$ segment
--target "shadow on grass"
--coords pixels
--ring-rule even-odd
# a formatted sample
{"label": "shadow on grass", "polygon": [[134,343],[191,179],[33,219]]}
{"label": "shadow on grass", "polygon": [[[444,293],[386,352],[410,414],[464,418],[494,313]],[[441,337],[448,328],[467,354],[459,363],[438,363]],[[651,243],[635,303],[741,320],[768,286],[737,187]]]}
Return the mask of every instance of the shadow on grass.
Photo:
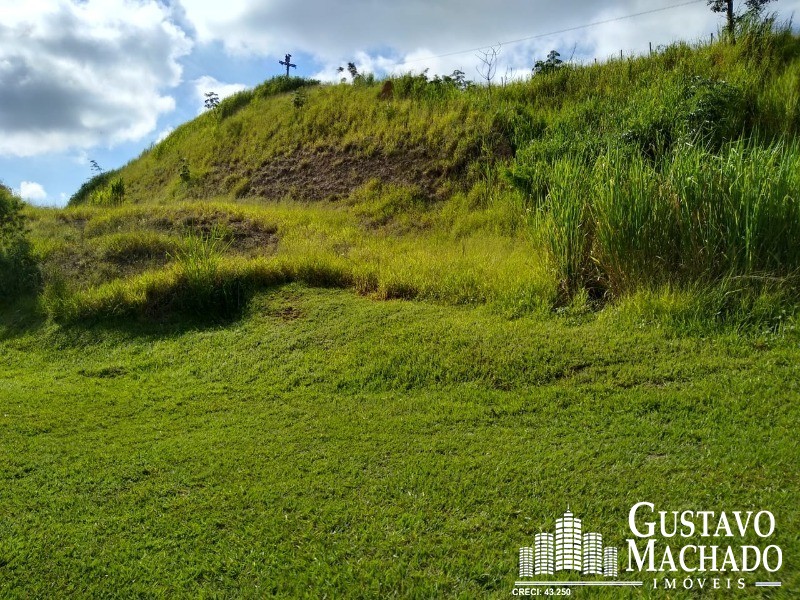
{"label": "shadow on grass", "polygon": [[0,302],[0,342],[17,338],[41,329],[47,322],[47,318],[39,306],[37,294],[30,293],[10,301]]}
{"label": "shadow on grass", "polygon": [[27,297],[10,304],[0,307],[0,343],[42,333],[50,326],[57,326],[59,334],[74,338],[74,344],[83,344],[95,337],[93,333],[103,337],[112,332],[126,338],[151,338],[155,340],[180,336],[192,331],[207,330],[233,325],[247,314],[251,299],[256,293],[266,291],[253,289],[236,297],[235,302],[227,300],[215,304],[197,303],[176,304],[152,309],[142,313],[100,314],[84,316],[76,319],[54,319],[48,316],[35,296]]}
{"label": "shadow on grass", "polygon": [[314,288],[333,289],[354,289],[353,280],[348,271],[317,265],[305,265],[298,269],[257,271],[221,277],[195,285],[184,278],[153,280],[132,294],[127,293],[124,285],[109,288],[108,293],[96,295],[69,292],[64,286],[16,300],[13,304],[0,308],[0,341],[24,337],[54,326],[60,332],[75,335],[75,343],[83,343],[95,332],[104,335],[112,331],[124,337],[151,338],[156,339],[181,335],[187,332],[231,326],[247,316],[255,295],[274,292],[294,283]]}

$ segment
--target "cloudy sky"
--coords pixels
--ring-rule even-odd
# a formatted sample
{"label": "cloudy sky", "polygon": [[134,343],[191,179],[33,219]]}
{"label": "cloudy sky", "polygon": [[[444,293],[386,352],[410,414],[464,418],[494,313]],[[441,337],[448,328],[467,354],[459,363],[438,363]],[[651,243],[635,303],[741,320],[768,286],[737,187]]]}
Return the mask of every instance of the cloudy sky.
{"label": "cloudy sky", "polygon": [[[350,61],[378,75],[414,71],[447,74],[457,68],[478,80],[476,49],[501,44],[498,75],[523,76],[553,48],[577,62],[602,61],[613,55],[646,53],[650,41],[656,46],[676,41],[706,38],[718,29],[721,19],[707,9],[705,0],[499,0],[213,0],[0,0],[0,179],[34,204],[62,205],[91,173],[89,160],[96,160],[105,170],[119,167],[202,110],[204,92],[215,91],[222,97],[282,72],[278,60],[290,51],[298,75],[336,81],[336,68]],[[776,0],[771,7],[787,20],[800,8],[800,0]]]}

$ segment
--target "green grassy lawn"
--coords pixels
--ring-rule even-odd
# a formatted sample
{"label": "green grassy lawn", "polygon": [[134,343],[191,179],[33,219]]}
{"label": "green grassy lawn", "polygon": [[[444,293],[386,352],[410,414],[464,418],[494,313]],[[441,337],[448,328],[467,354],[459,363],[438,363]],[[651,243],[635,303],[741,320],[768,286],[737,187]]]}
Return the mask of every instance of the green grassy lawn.
{"label": "green grassy lawn", "polygon": [[[0,288],[0,598],[509,597],[518,576],[518,551],[570,508],[620,552],[620,567],[627,567],[628,510],[638,501],[652,502],[656,511],[772,511],[777,527],[770,538],[679,538],[674,545],[778,545],[784,553],[780,573],[747,573],[745,590],[653,591],[649,574],[622,573],[623,579],[646,579],[640,589],[575,589],[574,597],[800,598],[800,446],[796,429],[800,420],[800,198],[800,39],[787,24],[744,24],[737,44],[674,44],[651,55],[560,71],[488,90],[409,75],[394,79],[394,98],[378,99],[382,82],[329,85],[279,77],[225,100],[125,166],[87,181],[63,210],[28,207],[1,188]],[[781,589],[755,588],[756,580],[781,580]],[[290,93],[304,85],[303,102]]]}
{"label": "green grassy lawn", "polygon": [[[660,510],[771,510],[778,523],[770,542],[783,548],[782,589],[761,591],[749,585],[739,598],[791,598],[800,588],[799,446],[800,335],[790,328],[780,335],[727,333],[718,328],[694,335],[677,335],[667,327],[640,326],[612,307],[597,313],[510,317],[488,306],[445,306],[414,301],[375,301],[346,290],[316,289],[294,284],[260,292],[237,321],[212,325],[124,321],[62,326],[3,315],[0,351],[0,597],[267,597],[509,597],[517,576],[517,551],[569,507],[620,548],[623,562],[628,510],[636,501],[649,500]],[[646,587],[627,592],[575,590],[576,597],[650,597]]]}

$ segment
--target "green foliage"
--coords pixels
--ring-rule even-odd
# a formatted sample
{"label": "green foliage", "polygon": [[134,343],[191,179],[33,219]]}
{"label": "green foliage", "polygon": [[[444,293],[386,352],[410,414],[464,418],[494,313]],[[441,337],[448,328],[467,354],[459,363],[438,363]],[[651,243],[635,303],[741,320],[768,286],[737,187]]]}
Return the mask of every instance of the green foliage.
{"label": "green foliage", "polygon": [[94,194],[98,193],[102,194],[113,179],[119,175],[119,170],[114,171],[100,172],[82,184],[76,193],[72,195],[68,203],[69,206],[79,206],[85,204],[90,203]]}
{"label": "green foliage", "polygon": [[735,139],[744,132],[748,116],[748,103],[740,89],[724,81],[716,81],[696,76],[684,87],[684,100],[686,104],[682,118],[687,135],[700,141],[713,148],[719,148],[725,141]]}
{"label": "green foliage", "polygon": [[107,179],[108,183],[106,187],[93,189],[88,198],[88,203],[92,205],[101,206],[112,206],[120,204],[125,200],[125,184],[121,177]]}
{"label": "green foliage", "polygon": [[536,62],[533,68],[533,72],[535,75],[539,75],[552,73],[560,69],[564,66],[563,62],[560,58],[561,55],[556,50],[552,50],[544,61],[540,60]]}
{"label": "green foliage", "polygon": [[352,193],[348,202],[352,207],[354,214],[365,219],[366,224],[371,227],[385,225],[393,221],[398,225],[407,227],[421,220],[421,210],[424,206],[424,198],[419,189],[412,186],[399,186],[382,184],[380,180],[374,179]]}
{"label": "green foliage", "polygon": [[[516,569],[516,549],[565,506],[557,494],[531,494],[531,466],[537,490],[569,489],[588,518],[621,525],[603,532],[611,544],[623,541],[631,488],[664,507],[688,505],[718,510],[720,488],[734,506],[764,506],[790,525],[797,508],[796,445],[800,240],[797,35],[762,31],[733,45],[672,46],[651,57],[566,69],[487,91],[409,75],[391,101],[378,101],[375,86],[313,87],[302,110],[292,110],[290,94],[275,99],[255,94],[223,123],[209,114],[178,128],[170,138],[123,169],[126,204],[81,205],[58,211],[26,207],[0,189],[12,231],[29,215],[30,239],[47,278],[40,302],[51,323],[17,307],[0,312],[2,470],[13,485],[0,486],[0,596],[197,596],[368,597],[508,596]],[[379,157],[378,168],[335,203],[230,198],[286,156],[312,162],[318,157]],[[415,152],[445,181],[438,196],[385,175]],[[773,541],[794,557],[800,549],[792,528],[778,527]],[[783,569],[783,589],[798,589],[798,570]],[[465,539],[479,560],[464,560]],[[96,187],[110,191],[113,176]],[[610,588],[596,597],[619,598]]]}
{"label": "green foliage", "polygon": [[186,158],[182,158],[179,173],[180,180],[185,184],[190,183],[192,178],[190,169],[188,161]]}
{"label": "green foliage", "polygon": [[300,77],[291,77],[279,76],[268,80],[254,88],[253,93],[260,98],[267,98],[292,92],[305,87],[312,87],[320,85],[319,80],[307,79]]}
{"label": "green foliage", "polygon": [[[305,85],[303,80],[280,77],[265,83],[225,123],[203,116],[178,128],[166,141],[124,168],[126,199],[170,222],[172,213],[154,204],[180,201],[193,208],[196,197],[238,199],[246,219],[278,226],[280,242],[258,230],[245,231],[226,217],[238,237],[221,261],[217,286],[229,279],[257,287],[271,281],[334,281],[379,298],[422,298],[455,303],[484,302],[509,313],[547,309],[578,310],[598,299],[623,302],[626,297],[670,285],[679,290],[733,280],[752,290],[768,279],[788,293],[767,295],[775,302],[791,302],[798,264],[790,239],[797,233],[792,173],[798,149],[787,141],[798,133],[797,85],[800,41],[789,29],[765,22],[740,24],[740,43],[704,45],[675,44],[648,56],[584,67],[561,68],[544,76],[496,87],[491,97],[456,73],[449,77],[407,74],[391,80],[381,101],[378,86]],[[182,289],[181,278],[110,268],[76,290],[90,306],[113,301],[148,306],[146,289]],[[304,194],[295,185],[337,190],[337,203],[276,208],[259,197],[261,184],[278,172],[284,189],[269,194]],[[123,210],[89,216],[82,233],[111,233],[155,226],[152,217]],[[75,263],[89,255],[77,240],[65,242]],[[91,291],[98,285],[113,284],[121,295]],[[306,95],[301,111],[289,104]],[[156,274],[172,267],[149,263]],[[771,174],[768,181],[759,180],[757,173]],[[736,320],[741,312],[722,310]],[[364,184],[366,170],[375,181]]]}
{"label": "green foliage", "polygon": [[31,290],[38,283],[37,267],[27,233],[22,200],[13,194],[11,190],[0,183],[0,305],[10,301],[20,294]]}
{"label": "green foliage", "polygon": [[250,104],[255,96],[255,90],[243,90],[230,95],[219,102],[215,109],[215,114],[219,120],[224,120],[234,115]]}
{"label": "green foliage", "polygon": [[21,199],[17,196],[6,186],[0,183],[0,242],[4,248],[10,243],[15,242],[18,237],[24,232],[25,224],[25,220],[22,213],[23,203]]}
{"label": "green foliage", "polygon": [[160,259],[176,253],[176,244],[173,239],[152,231],[144,230],[115,233],[94,239],[93,244],[97,250],[101,259],[107,261],[119,264],[126,264],[130,265]]}
{"label": "green foliage", "polygon": [[190,286],[198,290],[212,286],[216,275],[221,256],[230,246],[230,242],[216,224],[208,234],[198,233],[191,229],[187,231],[180,249],[175,253],[174,257],[180,267]]}
{"label": "green foliage", "polygon": [[198,315],[227,315],[241,307],[239,281],[219,277],[219,269],[223,254],[231,247],[231,241],[219,225],[215,224],[208,233],[200,232],[190,229],[186,232],[181,244],[172,257],[178,266],[177,281],[179,285],[175,288],[174,297],[168,298],[170,307]]}
{"label": "green foliage", "polygon": [[587,179],[587,171],[579,162],[565,159],[555,162],[550,172],[550,181],[545,203],[540,209],[536,225],[539,233],[547,242],[559,279],[562,300],[569,299],[588,286],[593,265],[590,256],[592,237],[593,233],[589,216],[589,200],[585,183]]}
{"label": "green foliage", "polygon": [[709,282],[735,277],[743,280],[781,280],[791,288],[800,269],[800,251],[795,241],[800,233],[800,144],[784,142],[768,147],[740,142],[726,147],[719,156],[700,146],[681,145],[656,164],[622,149],[612,149],[597,160],[590,173],[580,173],[581,162],[567,159],[554,165],[547,180],[547,201],[542,208],[547,240],[564,287],[573,294],[589,285],[586,279],[599,281],[617,296],[639,289],[666,284]]}
{"label": "green foliage", "polygon": [[437,74],[430,80],[426,70],[419,74],[407,73],[396,78],[392,79],[394,92],[398,98],[404,98],[433,101],[442,101],[455,96],[457,92],[461,92],[470,88],[474,84],[466,79],[464,73],[458,70],[454,71],[452,75],[441,77]]}
{"label": "green foliage", "polygon": [[220,101],[215,110],[220,120],[228,119],[250,105],[255,98],[267,98],[278,95],[297,91],[303,88],[315,86],[321,84],[317,80],[294,77],[279,76],[264,82],[253,89],[240,91]]}
{"label": "green foliage", "polygon": [[758,20],[763,9],[774,0],[745,0],[745,5],[748,10],[744,13],[737,13],[734,6],[735,0],[707,0],[707,3],[713,12],[722,13],[726,13],[726,30],[734,42],[735,40],[734,33],[738,24],[746,20]]}
{"label": "green foliage", "polygon": [[302,109],[305,105],[307,101],[307,95],[304,89],[297,89],[293,94],[292,99],[292,103],[295,109]]}

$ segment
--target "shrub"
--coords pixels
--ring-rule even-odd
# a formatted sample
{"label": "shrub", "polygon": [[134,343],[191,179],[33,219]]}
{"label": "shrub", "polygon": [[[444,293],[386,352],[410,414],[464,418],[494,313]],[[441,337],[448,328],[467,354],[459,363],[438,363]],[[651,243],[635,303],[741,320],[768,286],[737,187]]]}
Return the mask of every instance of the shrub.
{"label": "shrub", "polygon": [[175,252],[176,243],[170,238],[156,232],[144,231],[128,232],[116,233],[96,239],[93,243],[97,248],[100,257],[104,260],[118,264],[133,264],[143,261],[150,261],[164,259],[170,254]]}
{"label": "shrub", "polygon": [[456,70],[452,75],[441,77],[437,75],[432,79],[427,78],[427,69],[420,74],[406,73],[392,80],[394,93],[399,98],[435,101],[445,99],[467,89],[473,85],[466,80],[463,72]]}
{"label": "shrub", "polygon": [[119,172],[117,171],[107,171],[96,175],[84,182],[75,194],[73,194],[68,203],[68,206],[75,206],[90,203],[93,195],[98,192],[102,192]]}
{"label": "shrub", "polygon": [[255,90],[243,90],[232,95],[220,101],[214,110],[217,117],[221,120],[231,117],[250,104],[255,96]]}
{"label": "shrub", "polygon": [[734,139],[743,133],[747,115],[747,105],[744,95],[740,89],[724,81],[718,81],[696,76],[685,84],[684,98],[685,104],[683,119],[686,134],[692,138],[698,139],[710,147],[718,148],[725,142]]}
{"label": "shrub", "polygon": [[89,196],[89,204],[100,206],[112,206],[120,204],[124,201],[125,193],[125,185],[123,179],[118,177],[118,178],[110,180],[109,184],[105,187],[92,191]]}
{"label": "shrub", "polygon": [[307,79],[300,77],[291,77],[279,76],[268,80],[254,88],[253,93],[259,97],[265,98],[295,91],[301,88],[319,85],[320,81],[312,79]]}
{"label": "shrub", "polygon": [[8,301],[21,293],[33,289],[38,281],[37,266],[32,254],[31,247],[27,234],[24,217],[22,213],[23,204],[22,200],[13,194],[10,189],[0,183],[0,302]]}

